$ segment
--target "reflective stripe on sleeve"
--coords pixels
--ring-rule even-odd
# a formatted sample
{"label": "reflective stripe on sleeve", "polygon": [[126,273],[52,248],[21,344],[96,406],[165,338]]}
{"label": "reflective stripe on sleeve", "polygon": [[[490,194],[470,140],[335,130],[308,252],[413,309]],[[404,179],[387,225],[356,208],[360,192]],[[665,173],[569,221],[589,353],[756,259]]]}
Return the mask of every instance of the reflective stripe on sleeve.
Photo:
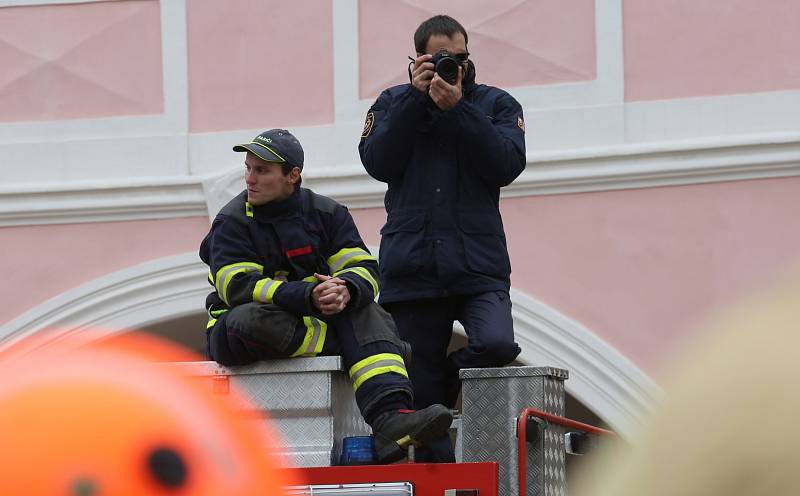
{"label": "reflective stripe on sleeve", "polygon": [[388,353],[381,353],[363,359],[351,367],[348,374],[353,382],[354,391],[366,381],[378,375],[389,373],[396,373],[408,378],[408,374],[405,367],[402,357],[396,354]]}
{"label": "reflective stripe on sleeve", "polygon": [[253,302],[272,303],[274,293],[283,282],[283,281],[276,280],[269,278],[265,278],[257,281],[253,291]]}
{"label": "reflective stripe on sleeve", "polygon": [[317,355],[322,352],[327,332],[327,323],[314,317],[304,316],[303,321],[307,329],[306,334],[302,343],[298,349],[290,357],[312,357]]}
{"label": "reflective stripe on sleeve", "polygon": [[376,261],[376,259],[365,250],[361,248],[343,248],[335,254],[328,258],[327,262],[332,273],[340,270],[349,265],[365,260]]}
{"label": "reflective stripe on sleeve", "polygon": [[344,273],[351,272],[356,274],[369,283],[372,287],[374,295],[377,295],[379,291],[379,284],[377,280],[373,277],[369,270],[363,267],[351,267],[337,272],[332,275],[338,276]]}
{"label": "reflective stripe on sleeve", "polygon": [[226,304],[229,304],[227,293],[227,287],[234,276],[239,273],[252,272],[257,272],[261,273],[263,270],[263,266],[250,262],[241,262],[228,265],[223,267],[218,270],[216,275],[215,286],[220,297]]}
{"label": "reflective stripe on sleeve", "polygon": [[211,316],[209,317],[217,318],[229,310],[225,308],[222,309],[216,310],[211,310],[207,313]]}
{"label": "reflective stripe on sleeve", "polygon": [[230,310],[226,308],[215,310],[209,309],[207,313],[209,315],[209,319],[207,323],[207,329],[209,329],[214,326],[214,325],[223,314]]}

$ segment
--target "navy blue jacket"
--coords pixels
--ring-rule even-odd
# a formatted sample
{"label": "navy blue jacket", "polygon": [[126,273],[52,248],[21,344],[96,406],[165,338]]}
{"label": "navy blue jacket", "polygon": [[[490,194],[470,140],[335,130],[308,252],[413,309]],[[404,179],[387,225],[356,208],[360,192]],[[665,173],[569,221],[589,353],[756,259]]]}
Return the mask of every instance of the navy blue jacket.
{"label": "navy blue jacket", "polygon": [[499,190],[513,181],[525,168],[524,120],[520,104],[506,92],[497,88],[474,84],[465,84],[462,100],[449,111],[443,112],[424,94],[409,84],[389,88],[382,93],[368,112],[359,148],[362,163],[372,177],[389,185],[384,201],[388,220],[382,229],[379,259],[382,287],[380,298],[381,303],[510,289],[510,264],[499,206]]}
{"label": "navy blue jacket", "polygon": [[245,190],[228,203],[216,217],[200,248],[200,257],[209,267],[209,281],[215,288],[205,301],[211,324],[224,312],[238,305],[254,302],[275,304],[298,315],[322,317],[311,302],[311,290],[317,283],[314,273],[338,276],[346,282],[352,296],[345,310],[362,307],[373,301],[379,290],[377,262],[367,250],[347,209],[333,200],[303,188],[297,188],[288,199],[251,207]]}

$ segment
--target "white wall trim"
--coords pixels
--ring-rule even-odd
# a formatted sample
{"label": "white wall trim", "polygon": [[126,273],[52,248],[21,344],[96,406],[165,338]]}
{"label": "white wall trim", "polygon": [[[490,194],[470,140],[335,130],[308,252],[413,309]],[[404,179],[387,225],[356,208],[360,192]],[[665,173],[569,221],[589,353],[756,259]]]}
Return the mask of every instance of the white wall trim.
{"label": "white wall trim", "polygon": [[622,354],[585,327],[554,309],[522,292],[511,288],[512,308],[516,338],[523,350],[518,360],[530,365],[544,365],[560,367],[569,370],[569,379],[565,384],[565,390],[601,417],[616,431],[625,437],[630,437],[643,426],[647,417],[663,398],[663,392],[647,375]]}
{"label": "white wall trim", "polygon": [[688,140],[631,145],[620,145],[568,152],[538,153],[528,157],[529,166],[517,180],[504,190],[504,196],[521,196],[669,186],[713,182],[795,176],[800,175],[800,133],[775,133],[771,134],[711,139]]}
{"label": "white wall trim", "polygon": [[[161,55],[163,83],[164,110],[162,114],[69,119],[50,121],[0,122],[0,144],[53,143],[62,143],[70,141],[96,141],[102,139],[117,140],[118,144],[124,140],[183,135],[185,144],[185,135],[188,130],[188,82],[186,0],[172,0],[164,3],[156,0],[159,5],[161,32]],[[101,0],[51,1],[38,1],[24,0],[5,5],[9,0],[0,0],[0,8],[7,6],[51,6],[70,3],[101,3]]]}
{"label": "white wall trim", "polygon": [[[800,133],[772,133],[772,134],[632,145],[620,145],[570,151],[535,152],[528,154],[528,166],[521,176],[501,193],[503,198],[707,183],[712,182],[800,176]],[[243,189],[241,170],[237,167],[217,175],[165,179],[153,178],[136,182],[124,181],[75,183],[66,188],[48,184],[0,189],[0,226],[152,219],[212,215],[231,197]],[[346,166],[310,169],[305,172],[304,184],[353,208],[382,207],[385,185],[369,177],[359,164]]]}
{"label": "white wall trim", "polygon": [[[527,168],[515,182],[501,191],[502,198],[682,185],[726,181],[759,179],[796,176],[800,175],[800,133],[772,133],[774,134],[634,145],[618,145],[577,150],[527,153]],[[309,172],[307,184],[318,192],[331,196],[353,208],[379,207],[383,205],[384,185],[367,177],[360,166],[323,171]]]}
{"label": "white wall trim", "polygon": [[53,331],[53,338],[91,328],[111,334],[122,331],[140,328],[163,321],[203,312],[205,298],[209,289],[207,280],[208,268],[199,259],[195,252],[159,259],[130,267],[101,277],[65,292],[41,304],[0,327],[0,346],[4,346],[32,334],[46,330]]}
{"label": "white wall trim", "polygon": [[[624,62],[623,39],[623,11],[622,0],[597,0],[595,4],[595,24],[596,78],[592,80],[564,83],[531,85],[522,87],[506,88],[521,104],[527,115],[529,111],[556,110],[568,107],[584,107],[620,104],[624,103]],[[476,61],[478,72],[478,82],[481,82],[480,61]]]}
{"label": "white wall trim", "polygon": [[206,199],[198,179],[188,178],[133,182],[129,181],[109,183],[89,183],[73,185],[67,188],[49,185],[0,190],[0,227],[8,226],[118,221],[172,218],[207,215]]}
{"label": "white wall trim", "polygon": [[[15,177],[7,178],[7,182],[35,183],[43,176],[69,181],[94,177],[115,177],[119,180],[150,175],[167,177],[188,173],[188,77],[186,0],[155,1],[159,5],[161,36],[161,60],[163,96],[163,112],[158,114],[128,115],[35,121],[0,122],[0,160],[14,166]],[[53,6],[76,3],[100,3],[107,0],[0,0],[0,7]],[[37,153],[32,153],[31,144],[37,145]]]}
{"label": "white wall trim", "polygon": [[[144,327],[156,323],[203,312],[204,299],[209,290],[206,278],[207,268],[193,252],[139,264],[91,281],[47,301],[0,327],[0,348],[42,331],[50,330],[52,340],[90,329],[99,331],[101,336]],[[621,354],[584,327],[553,309],[519,291],[512,290],[513,314],[517,339],[524,350],[518,359],[526,364],[565,367],[571,372],[566,385],[567,391],[609,423],[616,430],[625,435],[632,434],[659,399],[660,390],[648,377]]]}

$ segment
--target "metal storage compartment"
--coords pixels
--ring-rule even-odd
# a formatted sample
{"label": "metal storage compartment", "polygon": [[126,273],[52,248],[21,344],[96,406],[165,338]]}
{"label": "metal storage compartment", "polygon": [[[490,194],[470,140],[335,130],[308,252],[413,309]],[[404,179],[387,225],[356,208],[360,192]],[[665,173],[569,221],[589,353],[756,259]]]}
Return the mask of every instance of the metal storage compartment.
{"label": "metal storage compartment", "polygon": [[[532,407],[563,417],[565,403],[564,382],[568,377],[568,371],[559,368],[523,366],[479,369],[462,369],[459,374],[463,381],[462,398],[461,436],[463,461],[498,461],[500,466],[499,495],[508,496],[517,494],[517,454],[516,420],[525,407]],[[532,496],[566,495],[564,431],[557,426],[550,426],[537,443],[527,443],[527,495]]]}
{"label": "metal storage compartment", "polygon": [[[281,444],[275,445],[273,440],[265,439],[265,446],[287,456],[297,467],[328,466],[336,463],[341,454],[342,437],[371,434],[371,430],[362,418],[355,402],[353,390],[342,369],[341,356],[298,358],[257,362],[251,365],[235,367],[224,367],[214,362],[190,362],[165,364],[178,369],[181,373],[207,382],[209,388],[220,394],[225,394],[231,382],[247,395],[257,409],[269,413],[273,427],[282,435]],[[255,422],[264,421],[254,415]]]}

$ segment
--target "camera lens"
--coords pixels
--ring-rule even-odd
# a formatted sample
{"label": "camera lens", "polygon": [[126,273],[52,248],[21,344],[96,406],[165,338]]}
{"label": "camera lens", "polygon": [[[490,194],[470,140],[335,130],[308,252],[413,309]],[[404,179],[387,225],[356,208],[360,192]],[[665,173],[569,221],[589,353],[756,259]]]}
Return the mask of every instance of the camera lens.
{"label": "camera lens", "polygon": [[435,71],[439,76],[450,84],[455,84],[458,76],[459,64],[455,58],[446,55],[438,60],[435,65]]}

